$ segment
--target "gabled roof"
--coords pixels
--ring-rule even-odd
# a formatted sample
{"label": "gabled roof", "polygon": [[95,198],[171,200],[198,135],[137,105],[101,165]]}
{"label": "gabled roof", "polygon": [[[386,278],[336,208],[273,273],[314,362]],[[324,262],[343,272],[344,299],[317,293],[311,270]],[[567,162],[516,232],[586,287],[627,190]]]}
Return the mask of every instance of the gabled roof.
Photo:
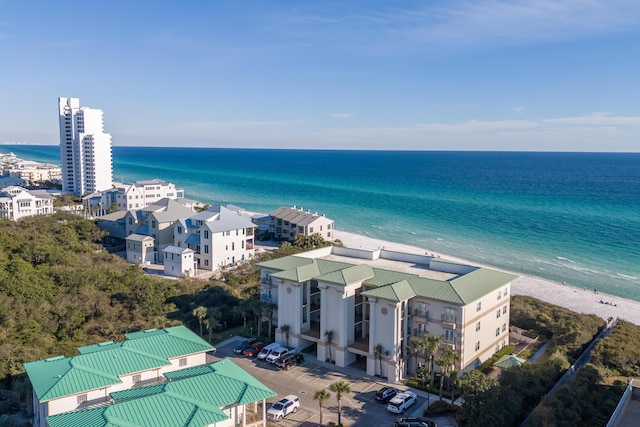
{"label": "gabled roof", "polygon": [[361,293],[370,297],[380,298],[397,302],[407,300],[416,296],[416,295],[411,286],[407,280],[405,280],[392,284],[383,286]]}
{"label": "gabled roof", "polygon": [[113,426],[128,427],[132,426],[143,427],[206,426],[229,419],[221,408],[233,405],[243,405],[274,397],[276,394],[230,360],[226,359],[212,364],[167,373],[166,377],[171,381],[159,384],[111,393],[114,404],[93,409],[72,412],[46,417],[50,427],[64,427],[79,425],[90,427],[104,427]]}
{"label": "gabled roof", "polygon": [[182,325],[161,330],[150,330],[126,335],[128,340],[120,342],[107,342],[78,348],[80,355],[66,358],[62,356],[26,363],[24,365],[39,400],[44,401],[120,383],[119,376],[131,374],[171,364],[169,359],[212,350],[214,348]]}
{"label": "gabled roof", "polygon": [[153,237],[146,235],[135,233],[126,237],[126,240],[136,241],[140,242],[148,240],[154,240]]}
{"label": "gabled roof", "polygon": [[363,282],[368,279],[372,278],[375,274],[373,268],[365,264],[361,264],[357,265],[352,265],[346,268],[318,276],[316,280],[321,280],[325,282],[329,282],[344,285],[346,285],[358,282]]}
{"label": "gabled roof", "polygon": [[485,268],[479,268],[479,269],[454,279],[450,281],[452,286],[464,301],[471,302],[480,298],[484,295],[509,283],[518,277],[517,275],[489,269]]}
{"label": "gabled roof", "polygon": [[299,266],[292,269],[282,271],[271,275],[272,277],[290,280],[298,282],[303,282],[322,275],[352,266],[351,264],[323,259],[313,259],[313,263]]}
{"label": "gabled roof", "polygon": [[191,253],[195,252],[192,249],[188,248],[184,248],[176,246],[171,245],[166,247],[163,251],[164,252],[178,254]]}
{"label": "gabled roof", "polygon": [[[270,216],[276,218],[301,226],[309,225],[317,220],[325,217],[316,213],[313,213],[292,207],[281,207],[270,213]],[[330,222],[332,220],[326,219]]]}
{"label": "gabled roof", "polygon": [[265,267],[280,270],[287,270],[295,268],[303,265],[312,264],[314,259],[294,256],[288,256],[263,262],[256,264],[260,267]]}

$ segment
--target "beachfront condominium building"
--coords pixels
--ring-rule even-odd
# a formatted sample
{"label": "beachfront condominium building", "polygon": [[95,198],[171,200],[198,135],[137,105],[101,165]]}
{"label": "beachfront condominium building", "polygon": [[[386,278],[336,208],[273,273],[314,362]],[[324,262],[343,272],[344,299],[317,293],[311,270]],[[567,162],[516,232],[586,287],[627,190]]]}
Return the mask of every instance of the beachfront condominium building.
{"label": "beachfront condominium building", "polygon": [[86,107],[80,107],[79,98],[58,98],[59,104],[60,153],[62,172],[62,185],[63,191],[70,192],[77,196],[104,190],[111,188],[112,182],[112,162],[111,135],[103,132],[103,111]]}
{"label": "beachfront condominium building", "polygon": [[160,330],[152,329],[125,334],[127,340],[119,342],[110,341],[78,348],[79,355],[68,357],[61,356],[25,363],[25,369],[33,387],[34,427],[92,426],[97,427],[120,426],[208,426],[225,427],[266,425],[266,399],[276,396],[273,392],[230,360],[223,360],[207,365],[207,353],[216,351],[213,347],[182,325]]}
{"label": "beachfront condominium building", "polygon": [[[277,304],[276,338],[300,349],[316,344],[318,360],[333,360],[339,366],[347,366],[359,361],[366,365],[366,374],[386,377],[390,381],[399,381],[416,370],[415,359],[409,350],[410,342],[433,335],[441,338],[443,347],[450,347],[459,357],[454,365],[457,372],[475,368],[509,342],[510,283],[518,276],[423,255],[396,252],[382,249],[369,251],[334,246],[260,263],[261,273],[261,300]],[[288,324],[288,339],[280,328]]]}
{"label": "beachfront condominium building", "polygon": [[305,211],[302,207],[298,208],[295,205],[291,207],[281,207],[270,213],[269,218],[269,231],[275,239],[287,241],[294,241],[296,235],[301,234],[305,236],[311,236],[318,233],[324,240],[333,240],[334,221],[326,217],[324,214],[320,215],[317,212]]}

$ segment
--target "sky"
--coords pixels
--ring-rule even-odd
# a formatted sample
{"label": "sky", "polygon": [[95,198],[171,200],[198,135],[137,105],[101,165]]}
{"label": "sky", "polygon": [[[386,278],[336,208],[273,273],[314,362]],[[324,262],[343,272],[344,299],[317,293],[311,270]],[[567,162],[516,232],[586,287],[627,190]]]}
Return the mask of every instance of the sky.
{"label": "sky", "polygon": [[640,0],[558,0],[298,1],[200,1],[126,0],[94,1],[0,0],[0,143],[59,144],[57,97],[80,98],[81,105],[103,110],[105,132],[111,133],[113,146],[170,146],[259,148],[559,151],[640,152]]}

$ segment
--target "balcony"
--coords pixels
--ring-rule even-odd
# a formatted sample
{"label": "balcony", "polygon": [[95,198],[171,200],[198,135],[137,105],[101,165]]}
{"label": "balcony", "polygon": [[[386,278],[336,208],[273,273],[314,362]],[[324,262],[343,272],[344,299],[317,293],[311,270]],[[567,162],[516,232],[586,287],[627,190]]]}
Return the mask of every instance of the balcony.
{"label": "balcony", "polygon": [[321,336],[320,327],[320,323],[318,322],[311,321],[310,324],[310,328],[301,332],[301,337],[304,338],[306,337],[307,339],[311,338],[315,341],[320,340]]}
{"label": "balcony", "polygon": [[424,311],[416,309],[414,309],[413,312],[414,319],[423,319],[426,323],[430,322],[430,316],[429,311]]}
{"label": "balcony", "polygon": [[446,315],[446,314],[441,316],[441,323],[444,328],[455,330],[456,328],[456,317],[454,316]]}
{"label": "balcony", "polygon": [[354,341],[347,344],[347,347],[351,350],[355,350],[356,353],[360,354],[364,353],[366,355],[370,354],[369,353],[369,337],[364,337],[366,338],[360,338]]}

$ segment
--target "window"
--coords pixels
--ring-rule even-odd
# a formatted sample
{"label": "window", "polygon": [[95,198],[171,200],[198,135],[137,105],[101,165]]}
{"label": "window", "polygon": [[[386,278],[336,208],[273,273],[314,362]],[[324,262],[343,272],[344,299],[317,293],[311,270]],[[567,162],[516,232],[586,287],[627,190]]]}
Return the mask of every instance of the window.
{"label": "window", "polygon": [[204,253],[207,254],[209,253],[209,247],[208,245],[204,245]]}
{"label": "window", "polygon": [[232,242],[231,249],[232,251],[235,250],[235,242]]}
{"label": "window", "polygon": [[77,404],[80,405],[87,402],[87,394],[77,395]]}
{"label": "window", "polygon": [[204,230],[204,238],[207,239],[209,238],[209,232],[208,230]]}
{"label": "window", "polygon": [[502,332],[505,332],[506,330],[506,323],[503,323],[502,328]]}
{"label": "window", "polygon": [[236,231],[236,236],[240,235],[239,234],[239,230],[238,229],[234,230]]}
{"label": "window", "polygon": [[507,310],[507,306],[504,306],[502,310],[502,313],[505,314],[506,314]]}
{"label": "window", "polygon": [[500,327],[496,328],[496,336],[499,336],[500,334],[500,328],[498,328]]}
{"label": "window", "polygon": [[244,249],[245,245],[245,241],[243,241],[245,240],[241,241],[241,248]]}
{"label": "window", "polygon": [[180,367],[184,367],[187,366],[187,358],[182,358],[180,359],[179,360],[179,365]]}
{"label": "window", "polygon": [[481,322],[479,320],[476,324],[476,331],[479,331],[481,326]]}
{"label": "window", "polygon": [[505,296],[507,296],[508,290],[507,292],[507,288],[505,288],[503,294]]}
{"label": "window", "polygon": [[477,304],[477,308],[476,310],[477,312],[481,311],[481,302],[478,302]]}
{"label": "window", "polygon": [[327,229],[330,230],[331,228],[331,223],[327,224]]}
{"label": "window", "polygon": [[322,227],[324,226],[320,225],[320,231],[323,231],[323,228]]}
{"label": "window", "polygon": [[497,295],[497,300],[500,300],[502,296],[502,292],[500,290]]}
{"label": "window", "polygon": [[477,341],[475,345],[475,351],[479,351],[480,347],[480,341]]}
{"label": "window", "polygon": [[182,234],[182,227],[180,226],[177,227],[178,234]]}
{"label": "window", "polygon": [[498,309],[496,313],[496,318],[500,318],[501,312],[500,314],[500,309]]}
{"label": "window", "polygon": [[141,374],[136,374],[135,376],[134,374],[132,378],[133,382],[133,383],[137,383],[141,381]]}
{"label": "window", "polygon": [[309,230],[310,233],[313,233],[313,227],[310,227]]}

